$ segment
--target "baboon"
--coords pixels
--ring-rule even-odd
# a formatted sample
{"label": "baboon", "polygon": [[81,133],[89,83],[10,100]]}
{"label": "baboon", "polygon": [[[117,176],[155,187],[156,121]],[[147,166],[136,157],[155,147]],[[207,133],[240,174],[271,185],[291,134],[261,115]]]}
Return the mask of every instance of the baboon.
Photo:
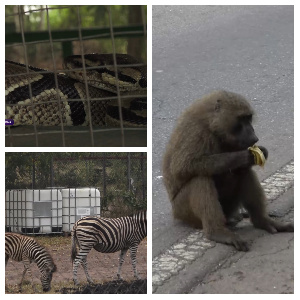
{"label": "baboon", "polygon": [[[285,231],[294,232],[294,223],[281,223],[270,218],[266,212],[264,192],[255,173],[251,168],[255,163],[253,154],[247,149],[259,141],[252,126],[253,110],[245,98],[235,93],[224,91],[216,91],[195,102],[181,115],[168,143],[163,160],[163,178],[172,206],[174,217],[188,223],[197,228],[202,228],[207,238],[217,242],[233,245],[239,251],[249,251],[249,244],[227,227],[226,223],[229,219],[241,206],[245,207],[254,226],[272,233]],[[262,146],[258,146],[267,160],[268,150]]]}

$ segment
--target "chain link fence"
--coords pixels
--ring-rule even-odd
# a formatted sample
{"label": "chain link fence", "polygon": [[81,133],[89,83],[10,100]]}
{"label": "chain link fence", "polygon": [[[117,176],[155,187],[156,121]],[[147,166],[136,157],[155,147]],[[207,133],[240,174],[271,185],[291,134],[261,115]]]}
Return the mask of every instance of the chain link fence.
{"label": "chain link fence", "polygon": [[[119,253],[102,253],[92,250],[87,257],[89,272],[96,284],[92,286],[86,285],[86,279],[82,267],[78,271],[78,278],[81,285],[75,288],[72,282],[72,264],[70,259],[71,247],[69,232],[75,221],[81,217],[77,212],[76,208],[85,209],[91,204],[79,206],[80,201],[90,201],[94,198],[94,213],[107,217],[117,217],[129,215],[140,210],[147,209],[147,153],[6,153],[6,231],[12,231],[24,234],[43,233],[43,235],[34,235],[35,239],[49,251],[57,266],[57,272],[54,273],[51,293],[146,293],[147,263],[147,239],[143,240],[138,248],[137,257],[137,267],[141,280],[135,280],[133,274],[130,255],[126,256],[122,271],[123,280],[116,281],[119,258]],[[23,263],[9,260],[6,270],[7,293],[14,293],[19,291],[17,285],[21,280],[21,275],[23,268]],[[33,280],[37,285],[37,290],[33,292],[30,279],[23,289],[22,293],[43,292],[40,283],[40,273],[36,265],[31,264]],[[73,199],[77,205],[74,210],[70,205],[70,195],[64,203],[64,192],[73,193]],[[89,198],[79,193],[83,191],[88,191]],[[62,193],[61,204],[55,195]],[[51,205],[44,208],[40,206],[44,204]],[[22,193],[27,197],[20,199]],[[69,215],[66,220],[66,210]],[[63,216],[58,217],[61,211]],[[40,226],[35,226],[37,221]]]}

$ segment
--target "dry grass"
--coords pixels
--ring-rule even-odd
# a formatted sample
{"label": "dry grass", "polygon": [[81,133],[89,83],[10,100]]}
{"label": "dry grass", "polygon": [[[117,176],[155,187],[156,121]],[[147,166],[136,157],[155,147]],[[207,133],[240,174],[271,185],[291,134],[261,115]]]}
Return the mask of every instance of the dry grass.
{"label": "dry grass", "polygon": [[42,285],[38,283],[35,283],[35,290],[32,288],[31,281],[27,280],[25,280],[22,287],[22,291],[19,290],[19,286],[17,285],[6,285],[5,289],[5,293],[8,294],[56,294],[60,294],[62,293],[60,291],[64,288],[74,288],[74,285],[72,281],[67,282],[67,281],[56,283],[52,283],[51,286],[51,290],[48,292],[44,292],[42,289]]}
{"label": "dry grass", "polygon": [[43,235],[39,236],[35,236],[34,239],[41,245],[47,248],[56,249],[60,249],[65,246],[70,244],[71,242],[71,238],[70,236],[54,235],[50,236]]}

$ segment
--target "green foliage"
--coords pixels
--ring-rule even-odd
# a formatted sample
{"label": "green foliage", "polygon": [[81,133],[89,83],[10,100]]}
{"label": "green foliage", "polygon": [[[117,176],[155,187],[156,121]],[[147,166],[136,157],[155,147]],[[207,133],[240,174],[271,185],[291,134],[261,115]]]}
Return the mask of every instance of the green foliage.
{"label": "green foliage", "polygon": [[127,215],[147,207],[146,182],[147,167],[146,154],[142,153],[72,153],[68,152],[62,153],[12,153],[6,152],[6,189],[43,189],[49,187],[68,187],[72,188],[81,187],[95,187],[100,189],[101,197],[101,207],[107,211],[113,211],[118,216]]}
{"label": "green foliage", "polygon": [[[133,37],[129,34],[136,32],[136,26],[141,27],[146,19],[146,14],[147,6],[121,5],[85,5],[81,6],[71,5],[52,5],[48,6],[44,5],[5,5],[5,14],[6,43],[11,45],[10,51],[6,51],[6,59],[13,60],[24,63],[24,52],[23,48],[13,44],[16,43],[20,44],[21,36],[13,33],[20,33],[24,27],[24,32],[30,34],[30,40],[35,42],[27,44],[27,52],[29,63],[43,68],[50,69],[54,68],[51,53],[52,49],[54,54],[57,66],[61,66],[63,57],[74,54],[80,54],[82,44],[86,53],[110,53],[114,50],[110,33],[110,25],[114,28],[120,27],[125,31],[123,35],[115,36],[114,41],[116,53],[127,53],[132,55],[141,61],[146,62],[147,54],[146,37],[141,30],[137,36]],[[104,30],[108,34],[104,34],[95,35],[89,32],[90,29]],[[55,32],[56,39],[52,37],[54,41],[52,47],[50,45],[48,31]],[[86,34],[80,42],[77,34],[80,28]],[[19,13],[22,17],[23,22],[20,22]],[[110,24],[110,15],[112,21]],[[24,24],[23,28],[20,23]]]}
{"label": "green foliage", "polygon": [[124,201],[128,206],[133,208],[138,211],[139,210],[147,209],[147,200],[139,199],[138,199],[133,191],[125,191],[124,194]]}
{"label": "green foliage", "polygon": [[[78,28],[78,10],[80,15],[82,28],[105,27],[109,25],[109,8],[111,11],[113,26],[124,26],[131,22],[129,18],[130,14],[130,11],[136,8],[135,6],[121,5],[85,5],[81,6],[71,5],[25,5],[21,6],[11,5],[5,5],[5,12],[6,16],[10,16],[19,12],[25,13],[25,27],[27,31],[42,30],[48,30],[47,20],[49,16],[50,27],[52,30],[57,29],[71,29]],[[141,12],[146,16],[147,5],[141,6]],[[13,16],[6,18],[6,23],[9,23],[13,21]]]}
{"label": "green foliage", "polygon": [[[18,185],[18,188],[32,188],[34,179],[38,177],[40,183],[46,185],[49,181],[49,170],[50,172],[49,164],[51,160],[52,154],[50,153],[31,153],[21,152],[19,153],[6,153],[6,170],[5,174],[6,180],[6,188],[9,189],[14,188]],[[34,177],[32,176],[33,172],[33,169],[37,170]]]}

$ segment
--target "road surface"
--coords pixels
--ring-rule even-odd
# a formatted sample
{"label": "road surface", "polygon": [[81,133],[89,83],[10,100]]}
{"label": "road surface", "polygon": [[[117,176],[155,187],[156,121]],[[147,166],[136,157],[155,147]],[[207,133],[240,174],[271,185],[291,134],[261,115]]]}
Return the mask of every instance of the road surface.
{"label": "road surface", "polygon": [[[286,167],[290,170],[283,177],[291,175],[292,179],[286,184],[284,192],[273,204],[279,207],[283,201],[289,204],[281,212],[289,212],[285,218],[292,219],[293,194],[291,190],[293,185],[293,168],[289,169],[293,162],[294,121],[293,116],[294,63],[293,59],[294,53],[293,6],[153,6],[153,206],[153,258],[155,263],[174,246],[179,247],[182,241],[189,243],[186,239],[197,240],[197,233],[190,228],[172,219],[170,203],[162,183],[161,162],[164,149],[176,120],[183,110],[196,99],[216,89],[224,89],[242,94],[250,101],[256,112],[254,127],[260,140],[258,144],[265,146],[269,151],[269,159],[264,169],[256,168],[261,182]],[[164,279],[155,277],[153,292],[163,293],[172,292],[167,287],[167,280],[163,284]],[[221,259],[222,248],[227,253],[229,246],[203,244],[203,248],[207,247],[207,255],[216,251]],[[196,290],[197,282],[189,291],[184,286],[176,292],[215,292],[211,290]],[[284,238],[290,241],[294,234],[287,234]],[[180,281],[180,271],[173,283]],[[256,292],[254,287],[249,289],[245,292]],[[160,265],[154,263],[153,267],[155,275],[155,268]],[[264,289],[257,289],[257,293]]]}

